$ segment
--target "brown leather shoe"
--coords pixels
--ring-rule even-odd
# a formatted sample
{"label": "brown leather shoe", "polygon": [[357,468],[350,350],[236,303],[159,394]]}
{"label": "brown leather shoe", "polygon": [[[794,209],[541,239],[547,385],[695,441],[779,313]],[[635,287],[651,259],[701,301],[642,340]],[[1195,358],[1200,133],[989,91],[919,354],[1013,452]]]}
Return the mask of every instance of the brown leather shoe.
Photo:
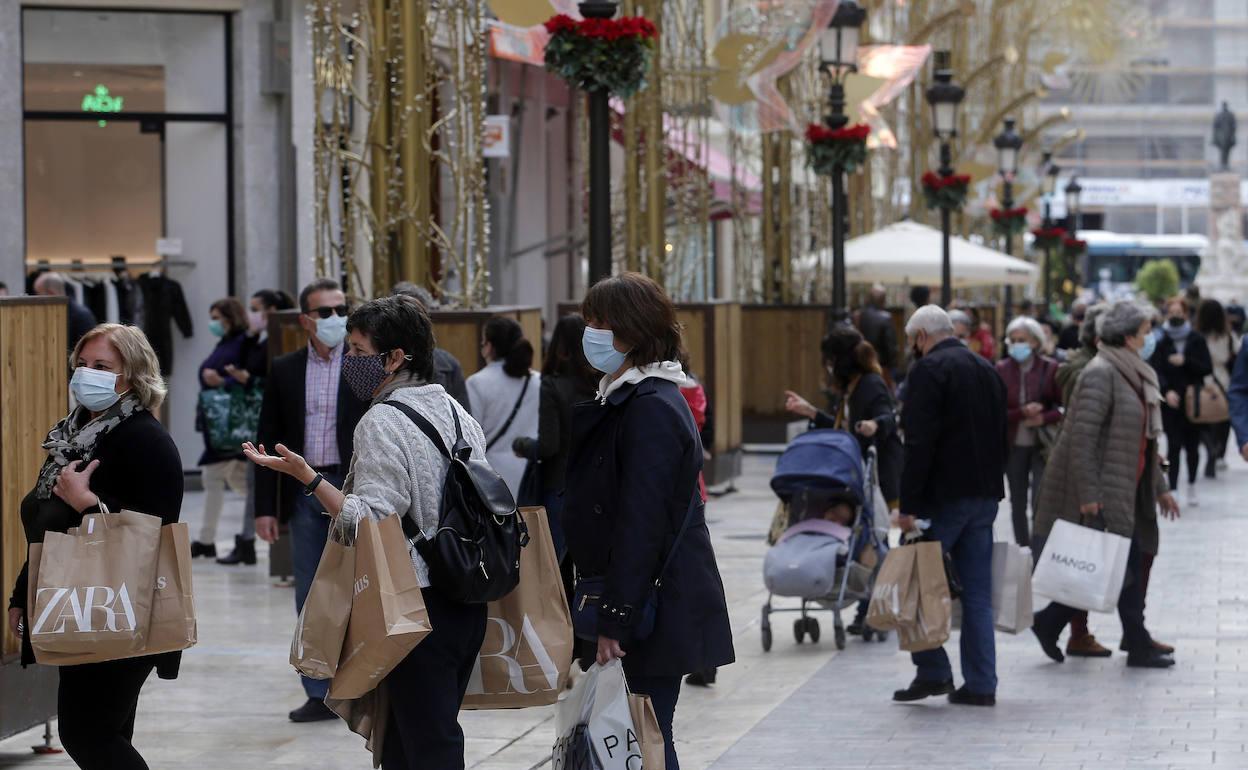
{"label": "brown leather shoe", "polygon": [[1175,651],[1175,647],[1171,645],[1155,640],[1153,640],[1152,645],[1153,649],[1162,654],[1173,654]]}
{"label": "brown leather shoe", "polygon": [[1112,651],[1098,643],[1094,635],[1090,634],[1071,638],[1068,642],[1066,649],[1066,655],[1074,657],[1097,658],[1109,657],[1112,655]]}

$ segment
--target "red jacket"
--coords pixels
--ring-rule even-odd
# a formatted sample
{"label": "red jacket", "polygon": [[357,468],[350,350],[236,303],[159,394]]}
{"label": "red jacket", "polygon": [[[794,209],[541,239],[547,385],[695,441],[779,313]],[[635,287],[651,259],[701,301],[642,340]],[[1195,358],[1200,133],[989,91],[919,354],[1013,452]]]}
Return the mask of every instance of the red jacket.
{"label": "red jacket", "polygon": [[[1027,402],[1039,402],[1043,407],[1044,424],[1054,424],[1061,420],[1061,391],[1057,384],[1056,377],[1058,363],[1054,360],[1039,354],[1026,375]],[[1007,387],[1007,416],[1009,445],[1013,446],[1019,426],[1024,418],[1019,399],[1021,367],[1010,357],[997,362],[996,369]]]}
{"label": "red jacket", "polygon": [[[706,424],[706,409],[708,402],[705,391],[702,385],[691,380],[694,384],[689,387],[680,387],[680,392],[689,406],[697,428],[700,432]],[[698,479],[699,489],[703,502],[707,501],[707,491],[703,475],[700,471]]]}

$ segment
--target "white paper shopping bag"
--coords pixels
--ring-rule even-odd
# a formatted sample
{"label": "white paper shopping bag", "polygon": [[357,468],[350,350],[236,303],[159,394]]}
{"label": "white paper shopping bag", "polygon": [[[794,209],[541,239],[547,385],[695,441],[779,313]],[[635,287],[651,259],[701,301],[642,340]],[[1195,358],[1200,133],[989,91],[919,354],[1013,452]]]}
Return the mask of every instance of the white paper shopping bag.
{"label": "white paper shopping bag", "polygon": [[1096,612],[1109,612],[1115,608],[1123,585],[1130,542],[1128,538],[1078,525],[1065,520],[1058,520],[1053,527],[1032,577],[1033,590],[1035,594],[1071,607]]}
{"label": "white paper shopping bag", "polygon": [[[633,724],[629,702],[629,695],[621,662],[617,659],[605,666],[593,665],[578,680],[569,694],[558,703],[556,711],[557,738],[552,753],[552,770],[587,770],[591,768],[606,770],[637,770],[642,767],[643,744]],[[591,752],[596,761],[589,758]]]}
{"label": "white paper shopping bag", "polygon": [[997,630],[1015,634],[1028,630],[1033,625],[1032,572],[1033,562],[1030,549],[1010,542],[994,542],[992,561],[992,603],[994,614],[994,624]]}

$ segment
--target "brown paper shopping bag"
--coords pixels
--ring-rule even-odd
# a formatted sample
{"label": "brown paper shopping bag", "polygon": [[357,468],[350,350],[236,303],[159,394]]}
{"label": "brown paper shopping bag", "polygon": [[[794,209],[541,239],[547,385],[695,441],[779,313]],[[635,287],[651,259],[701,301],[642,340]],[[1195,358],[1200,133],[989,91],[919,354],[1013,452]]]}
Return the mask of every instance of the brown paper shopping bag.
{"label": "brown paper shopping bag", "polygon": [[161,521],[158,517],[127,511],[114,514],[93,514],[85,517],[76,534],[47,532],[42,547],[38,580],[28,612],[31,643],[36,652],[90,653],[105,661],[143,653],[150,621],[161,534]]}
{"label": "brown paper shopping bag", "polygon": [[649,696],[630,693],[628,697],[629,709],[635,733],[635,739],[640,745],[642,760],[639,770],[665,770],[665,742],[651,700]]}
{"label": "brown paper shopping bag", "polygon": [[362,519],[357,530],[354,591],[347,630],[338,666],[330,685],[330,696],[340,700],[359,698],[376,687],[382,680],[432,629],[398,516],[392,515],[378,522],[368,518]]}
{"label": "brown paper shopping bag", "polygon": [[509,595],[488,605],[486,635],[462,705],[466,709],[518,708],[553,704],[564,689],[572,659],[574,640],[570,614],[545,509],[538,507],[519,509],[531,538],[520,553],[520,583]]}
{"label": "brown paper shopping bag", "polygon": [[335,539],[333,527],[325,545],[316,572],[297,622],[290,650],[289,661],[301,674],[314,679],[325,679],[333,676],[338,667],[352,606],[352,597],[355,581],[355,545],[344,545]]}
{"label": "brown paper shopping bag", "polygon": [[889,551],[877,575],[873,588],[866,621],[871,628],[881,631],[893,630],[913,622],[918,610],[918,588],[915,578],[915,546],[907,545],[894,548]]}
{"label": "brown paper shopping bag", "polygon": [[365,738],[365,748],[371,752],[374,768],[380,768],[383,755],[385,737],[389,716],[389,702],[385,681],[359,698],[342,700],[327,697],[325,701],[327,707],[344,720],[352,732]]}
{"label": "brown paper shopping bag", "polygon": [[913,652],[935,649],[949,639],[951,626],[951,600],[941,544],[934,542],[922,542],[906,547],[915,549],[915,572],[918,591],[918,609],[913,623],[900,625],[898,629],[899,642],[902,650]]}

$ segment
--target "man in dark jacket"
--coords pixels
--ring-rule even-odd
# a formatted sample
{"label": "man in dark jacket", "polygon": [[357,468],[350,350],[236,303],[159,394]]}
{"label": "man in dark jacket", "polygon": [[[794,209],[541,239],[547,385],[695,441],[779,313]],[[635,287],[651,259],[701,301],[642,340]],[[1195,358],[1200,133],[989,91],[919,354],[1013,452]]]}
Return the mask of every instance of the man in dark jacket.
{"label": "man in dark jacket", "polygon": [[898,354],[895,330],[891,314],[885,309],[886,296],[884,288],[877,285],[871,290],[867,304],[861,309],[858,325],[863,338],[875,348],[880,366],[891,381],[894,377]]}
{"label": "man in dark jacket", "polygon": [[[434,348],[433,357],[435,383],[440,385],[471,414],[472,413],[465,377],[460,363],[453,354],[442,348]],[[405,281],[395,284],[391,294],[408,296],[417,300],[430,313],[439,307],[428,289]]]}
{"label": "man in dark jacket", "polygon": [[1004,490],[1002,480],[1008,450],[1006,388],[991,364],[956,340],[950,316],[936,305],[920,308],[906,325],[906,334],[917,359],[907,380],[908,392],[902,415],[905,450],[901,489],[902,530],[912,529],[920,519],[930,521],[926,536],[941,543],[943,550],[951,555],[962,584],[961,662],[965,685],[955,691],[949,660],[943,648],[911,654],[918,673],[910,687],[894,692],[894,701],[911,701],[946,693],[953,704],[994,706],[996,686],[994,624],[991,602],[991,573],[993,525]]}
{"label": "man in dark jacket", "polygon": [[[265,386],[258,431],[258,443],[271,451],[279,442],[300,455],[329,482],[341,489],[353,452],[353,433],[369,404],[356,398],[340,372],[345,344],[347,307],[345,294],[334,280],[321,279],[304,288],[300,295],[300,324],[310,338],[307,347],[273,360]],[[296,609],[301,612],[326,541],[330,520],[319,503],[294,478],[257,467],[254,488],[257,536],[271,544],[278,539],[278,521],[289,524],[294,568]],[[307,703],[289,714],[291,721],[304,722],[336,718],[323,702],[330,682],[302,677]]]}

